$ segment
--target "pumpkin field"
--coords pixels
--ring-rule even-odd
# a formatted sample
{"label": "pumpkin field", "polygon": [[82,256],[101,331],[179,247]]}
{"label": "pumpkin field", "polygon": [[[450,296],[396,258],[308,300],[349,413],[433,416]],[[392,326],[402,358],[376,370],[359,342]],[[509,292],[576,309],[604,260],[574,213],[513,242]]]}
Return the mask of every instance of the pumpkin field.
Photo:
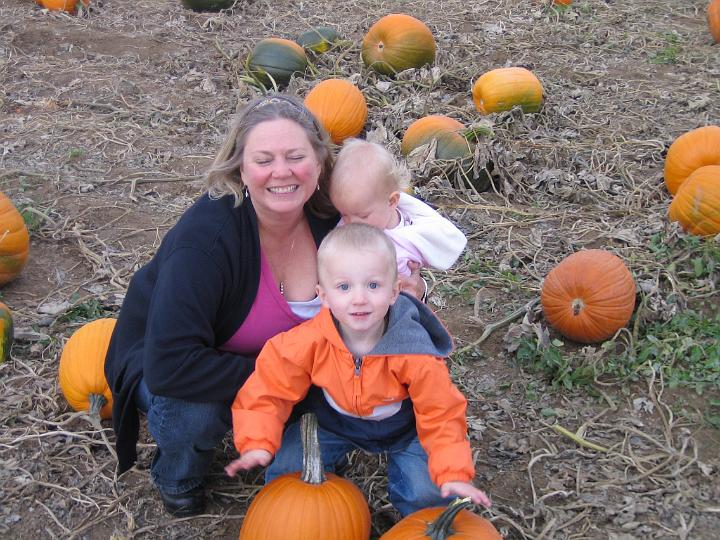
{"label": "pumpkin field", "polygon": [[[720,523],[720,0],[659,0],[573,0],[387,1],[184,0],[229,8],[194,12],[178,0],[91,0],[74,13],[45,9],[32,0],[1,0],[0,9],[0,309],[0,538],[22,539],[237,538],[249,505],[263,485],[260,469],[228,479],[222,467],[237,456],[229,433],[217,454],[207,490],[208,512],[192,518],[173,518],[165,512],[148,473],[155,446],[142,425],[138,465],[118,478],[109,409],[89,414],[68,393],[91,368],[91,354],[77,353],[81,366],[59,367],[70,337],[94,319],[116,319],[132,274],[155,254],[163,235],[204,190],[204,176],[233,116],[244,104],[276,86],[305,100],[313,111],[357,102],[350,127],[339,121],[334,143],[351,134],[384,144],[412,173],[412,192],[454,222],[468,237],[468,246],[450,271],[424,270],[430,305],[455,338],[456,349],[447,362],[454,382],[468,399],[468,423],[477,471],[475,484],[491,495],[493,508],[472,507],[507,539],[715,539]],[[372,539],[380,538],[400,519],[388,500],[385,459],[356,452],[344,476],[360,488],[370,507]],[[396,25],[420,24],[429,35],[413,34],[414,56],[391,67],[362,43],[372,26],[388,14],[406,14]],[[260,54],[277,54],[276,38],[297,57],[285,75],[268,76],[258,65]],[[583,328],[562,310],[576,314],[597,308],[600,323]],[[583,280],[596,297],[573,298],[564,287]],[[301,510],[300,501],[278,508],[277,517]],[[312,30],[324,26],[327,40],[314,40]]]}

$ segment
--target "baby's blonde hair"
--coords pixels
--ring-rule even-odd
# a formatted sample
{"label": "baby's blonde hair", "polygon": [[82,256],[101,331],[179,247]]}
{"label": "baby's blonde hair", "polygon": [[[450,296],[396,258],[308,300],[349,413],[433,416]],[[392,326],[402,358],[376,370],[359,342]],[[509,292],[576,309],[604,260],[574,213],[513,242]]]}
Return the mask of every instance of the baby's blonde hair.
{"label": "baby's blonde hair", "polygon": [[329,260],[338,256],[338,251],[343,248],[360,249],[372,249],[384,252],[388,267],[392,274],[393,282],[397,279],[396,251],[392,242],[382,230],[366,224],[358,223],[351,223],[336,228],[326,235],[318,248],[317,257],[318,275],[322,276]]}
{"label": "baby's blonde hair", "polygon": [[331,178],[331,191],[334,184],[341,183],[356,176],[359,171],[366,171],[376,179],[379,186],[386,189],[388,194],[394,191],[404,191],[410,186],[410,174],[408,169],[396,159],[386,148],[379,144],[355,138],[351,138],[345,141],[336,159]]}

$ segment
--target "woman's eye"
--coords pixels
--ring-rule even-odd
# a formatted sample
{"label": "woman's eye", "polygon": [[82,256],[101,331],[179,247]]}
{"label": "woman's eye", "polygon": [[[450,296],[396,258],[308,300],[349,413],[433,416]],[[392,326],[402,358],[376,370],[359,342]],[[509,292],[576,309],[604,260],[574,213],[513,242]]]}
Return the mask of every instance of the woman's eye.
{"label": "woman's eye", "polygon": [[303,155],[298,155],[296,156],[290,156],[288,159],[292,161],[299,161],[305,158],[304,157]]}

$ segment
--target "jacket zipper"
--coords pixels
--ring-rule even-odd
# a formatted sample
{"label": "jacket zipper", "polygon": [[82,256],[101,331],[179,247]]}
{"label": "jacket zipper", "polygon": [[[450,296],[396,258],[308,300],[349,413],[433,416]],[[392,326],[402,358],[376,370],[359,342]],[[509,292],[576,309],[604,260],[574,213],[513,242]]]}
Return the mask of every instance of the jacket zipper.
{"label": "jacket zipper", "polygon": [[355,367],[354,372],[353,404],[355,408],[355,413],[360,416],[360,401],[361,387],[360,382],[362,362],[362,357],[353,357],[354,367]]}

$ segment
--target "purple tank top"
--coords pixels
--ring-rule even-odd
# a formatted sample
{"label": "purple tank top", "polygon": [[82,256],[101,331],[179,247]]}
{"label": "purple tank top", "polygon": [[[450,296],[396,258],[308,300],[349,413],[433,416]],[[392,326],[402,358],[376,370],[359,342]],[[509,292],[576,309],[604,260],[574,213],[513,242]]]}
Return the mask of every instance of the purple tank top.
{"label": "purple tank top", "polygon": [[230,339],[218,348],[222,350],[246,356],[256,356],[260,351],[268,339],[279,333],[290,329],[306,320],[298,316],[293,312],[285,299],[280,293],[275,284],[270,267],[263,253],[261,252],[260,280],[257,295],[246,318]]}

